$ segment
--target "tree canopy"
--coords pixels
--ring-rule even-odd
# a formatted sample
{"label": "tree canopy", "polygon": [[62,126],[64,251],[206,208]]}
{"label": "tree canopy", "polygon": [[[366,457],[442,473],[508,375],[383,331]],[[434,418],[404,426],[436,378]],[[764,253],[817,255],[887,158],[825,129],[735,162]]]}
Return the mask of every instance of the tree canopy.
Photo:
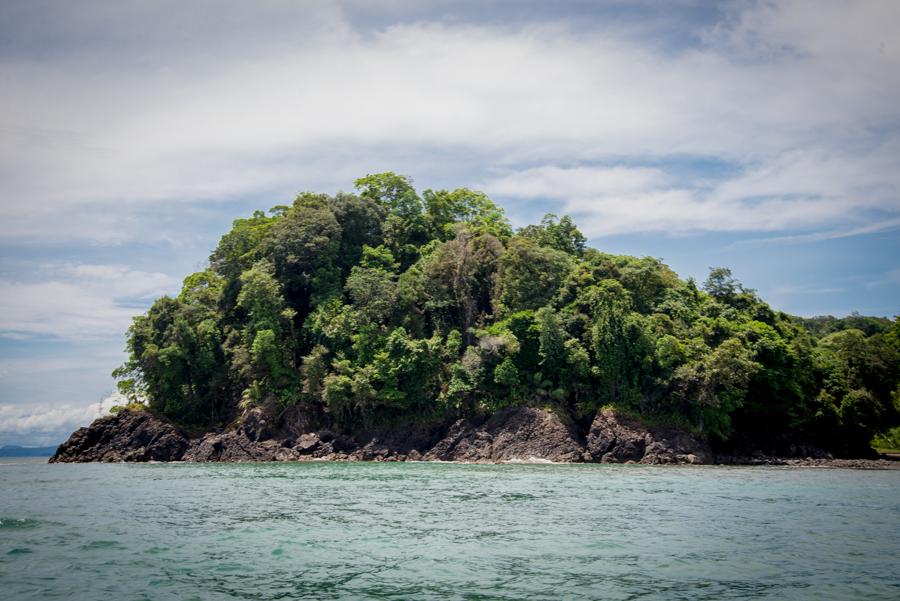
{"label": "tree canopy", "polygon": [[681,279],[659,259],[612,255],[586,246],[586,239],[568,216],[547,215],[540,223],[514,231],[501,208],[483,193],[466,189],[416,191],[409,177],[383,172],[356,180],[357,194],[299,194],[292,204],[236,220],[211,254],[208,269],[188,276],[177,298],[161,297],[128,329],[129,360],[114,372],[122,391],[181,424],[224,424],[243,407],[259,404],[302,405],[327,416],[338,429],[391,420],[489,413],[507,405],[550,405],[578,421],[609,405],[680,422],[721,441],[740,433],[798,435],[841,453],[863,448],[873,436],[897,424],[900,399],[900,327],[897,320],[864,317],[800,319],[774,310],[723,267],[712,268],[703,288]]}

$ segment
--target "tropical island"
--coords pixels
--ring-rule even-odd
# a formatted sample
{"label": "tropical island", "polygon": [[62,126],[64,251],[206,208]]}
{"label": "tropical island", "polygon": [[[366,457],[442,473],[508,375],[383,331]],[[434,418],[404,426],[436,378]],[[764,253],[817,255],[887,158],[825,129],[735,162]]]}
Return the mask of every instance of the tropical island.
{"label": "tropical island", "polygon": [[690,463],[744,463],[874,457],[873,436],[894,447],[900,437],[900,317],[800,318],[776,311],[722,267],[712,268],[705,283],[683,280],[659,259],[612,255],[590,248],[570,217],[545,216],[540,223],[514,231],[501,208],[481,192],[468,189],[415,191],[410,178],[389,172],[365,176],[355,182],[357,194],[299,194],[291,206],[280,205],[236,221],[211,254],[208,268],[188,276],[178,297],[160,297],[145,314],[135,318],[127,336],[128,361],[113,373],[129,404],[73,434],[50,461],[231,461],[316,459]]}

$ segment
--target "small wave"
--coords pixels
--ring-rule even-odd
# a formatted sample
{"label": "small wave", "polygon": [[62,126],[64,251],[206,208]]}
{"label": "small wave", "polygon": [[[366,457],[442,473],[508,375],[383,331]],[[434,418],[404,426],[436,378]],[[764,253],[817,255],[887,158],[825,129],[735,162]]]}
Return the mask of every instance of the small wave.
{"label": "small wave", "polygon": [[25,529],[38,527],[41,523],[40,521],[26,518],[18,518],[0,517],[0,529]]}
{"label": "small wave", "polygon": [[557,465],[557,462],[544,458],[532,456],[525,457],[513,457],[502,461],[499,463],[510,464],[538,464]]}
{"label": "small wave", "polygon": [[505,501],[533,500],[538,499],[538,497],[534,495],[526,493],[508,493],[500,495],[500,498]]}
{"label": "small wave", "polygon": [[112,549],[119,549],[124,548],[121,544],[115,541],[105,540],[95,540],[81,546],[81,550],[89,550]]}

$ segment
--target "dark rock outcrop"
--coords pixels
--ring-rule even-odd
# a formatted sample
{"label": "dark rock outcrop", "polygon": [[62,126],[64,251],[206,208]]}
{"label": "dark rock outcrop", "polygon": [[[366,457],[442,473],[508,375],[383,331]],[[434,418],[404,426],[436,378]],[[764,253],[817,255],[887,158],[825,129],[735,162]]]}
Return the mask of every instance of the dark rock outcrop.
{"label": "dark rock outcrop", "polygon": [[[193,441],[182,460],[195,462],[218,461],[238,462],[248,461],[333,460],[368,461],[394,461],[421,458],[421,451],[429,448],[437,438],[435,427],[421,426],[399,426],[395,428],[362,432],[353,437],[324,430],[317,432],[306,432],[294,437],[282,431],[276,431],[278,438],[260,440],[255,426],[249,429],[242,424],[237,429],[221,433],[211,433]],[[255,425],[258,418],[254,416],[251,423]]]}
{"label": "dark rock outcrop", "polygon": [[50,463],[79,462],[124,462],[175,461],[180,460],[188,446],[188,439],[171,423],[148,412],[124,410],[117,414],[104,417],[94,421],[90,426],[81,428],[72,434],[69,439],[58,448],[54,456],[50,459]]}
{"label": "dark rock outcrop", "polygon": [[465,420],[459,420],[451,426],[446,436],[425,453],[424,458],[430,460],[485,462],[527,461],[580,462],[583,458],[583,445],[576,430],[563,422],[555,412],[528,407],[519,407],[499,411],[481,425],[475,425]]}
{"label": "dark rock outcrop", "polygon": [[60,446],[50,462],[138,462],[153,461],[240,462],[326,460],[359,461],[400,461],[417,460],[497,463],[538,461],[664,464],[697,464],[708,463],[898,469],[900,461],[834,459],[817,447],[794,444],[776,455],[741,447],[729,448],[730,453],[712,453],[706,440],[677,427],[652,425],[612,409],[598,411],[584,440],[576,427],[554,412],[530,407],[505,408],[488,418],[459,419],[451,423],[408,423],[361,431],[351,435],[316,428],[324,422],[321,415],[304,413],[303,408],[293,407],[285,411],[257,408],[246,411],[232,429],[208,433],[191,441],[171,423],[146,411],[125,411],[96,420],[91,426],[79,429]]}
{"label": "dark rock outcrop", "polygon": [[337,436],[328,431],[316,432],[315,427],[320,421],[314,413],[305,413],[302,407],[295,406],[284,410],[271,407],[255,407],[244,412],[235,428],[221,432],[212,432],[192,441],[182,460],[190,462],[220,462],[286,461],[308,459],[349,459],[348,451],[356,450],[360,445],[346,436]]}
{"label": "dark rock outcrop", "polygon": [[407,423],[391,427],[384,427],[363,431],[353,437],[352,442],[357,448],[350,453],[351,459],[368,460],[418,460],[422,458],[422,454],[433,447],[447,432],[448,423]]}
{"label": "dark rock outcrop", "polygon": [[659,427],[647,426],[639,420],[609,409],[605,409],[598,412],[588,432],[586,445],[590,460],[603,463],[622,463],[629,462],[649,464],[696,464],[711,463],[712,453],[706,441],[683,430],[671,427]]}
{"label": "dark rock outcrop", "polygon": [[291,446],[275,440],[255,441],[247,437],[246,433],[240,430],[234,430],[222,433],[212,433],[191,441],[190,446],[184,454],[182,460],[190,462],[244,462],[267,461],[283,461],[299,459],[299,454]]}
{"label": "dark rock outcrop", "polygon": [[[831,454],[813,443],[793,436],[787,433],[769,432],[764,435],[759,433],[754,436],[746,433],[738,433],[726,442],[720,442],[714,445],[715,462],[719,464],[750,465],[781,465],[790,460],[798,459],[810,462],[822,460],[829,461],[834,458]],[[851,455],[855,458],[873,459],[878,457],[872,449]]]}
{"label": "dark rock outcrop", "polygon": [[[227,432],[210,434],[193,441],[183,457],[184,461],[247,461],[326,460],[376,461],[434,460],[484,462],[527,461],[577,462],[583,460],[584,450],[577,431],[565,424],[555,413],[533,408],[522,407],[500,411],[483,423],[459,420],[448,428],[442,424],[410,424],[361,432],[352,437],[325,430],[304,433],[294,437],[279,427],[272,428],[263,415],[248,411],[238,428]],[[277,438],[262,439],[277,434]]]}
{"label": "dark rock outcrop", "polygon": [[245,411],[239,418],[239,430],[246,438],[255,442],[273,440],[295,439],[306,433],[318,431],[321,418],[315,409],[302,405],[295,405],[284,409],[275,406],[263,407],[255,407]]}

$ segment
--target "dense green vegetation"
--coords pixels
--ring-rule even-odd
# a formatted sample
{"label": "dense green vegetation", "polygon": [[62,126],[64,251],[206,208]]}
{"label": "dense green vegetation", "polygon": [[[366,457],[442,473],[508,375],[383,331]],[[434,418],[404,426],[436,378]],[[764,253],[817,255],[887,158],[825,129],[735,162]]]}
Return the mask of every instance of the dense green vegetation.
{"label": "dense green vegetation", "polygon": [[660,260],[607,254],[585,246],[585,238],[568,217],[547,216],[539,223],[514,232],[500,209],[485,194],[467,189],[416,192],[408,178],[385,172],[356,180],[357,194],[300,194],[293,203],[237,220],[210,256],[209,269],[188,276],[177,298],[162,297],[131,325],[128,335],[129,360],[114,373],[124,394],[146,400],[150,408],[185,424],[217,424],[232,419],[240,408],[258,404],[303,405],[322,412],[338,427],[351,428],[398,419],[438,419],[449,414],[466,415],[521,404],[553,406],[576,421],[589,420],[599,406],[610,405],[683,424],[723,441],[733,435],[794,436],[846,453],[866,447],[872,436],[898,423],[900,322],[861,317],[802,320],[773,310],[725,268],[714,268],[703,285],[681,279]]}

